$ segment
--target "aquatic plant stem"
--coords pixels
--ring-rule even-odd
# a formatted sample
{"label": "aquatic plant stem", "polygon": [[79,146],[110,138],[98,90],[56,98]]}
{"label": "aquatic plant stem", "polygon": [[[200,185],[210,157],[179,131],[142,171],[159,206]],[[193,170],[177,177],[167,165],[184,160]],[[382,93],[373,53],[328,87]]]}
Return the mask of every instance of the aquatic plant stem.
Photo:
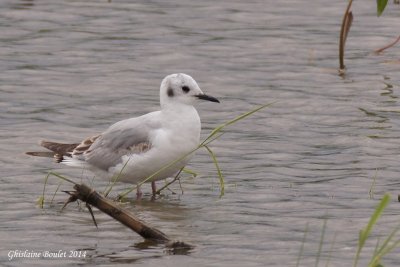
{"label": "aquatic plant stem", "polygon": [[389,44],[384,47],[381,48],[374,51],[374,52],[378,54],[389,48],[393,46],[397,43],[400,42],[400,36],[398,36],[398,38],[396,40]]}
{"label": "aquatic plant stem", "polygon": [[300,262],[301,258],[303,255],[305,242],[306,242],[307,235],[308,233],[309,224],[308,221],[305,227],[304,233],[301,245],[299,253],[297,258],[296,267],[299,267],[300,266]]}
{"label": "aquatic plant stem", "polygon": [[347,37],[349,31],[353,20],[353,16],[351,11],[350,11],[353,0],[349,0],[346,10],[343,17],[340,34],[339,41],[339,71],[340,73],[344,73],[345,69],[344,60],[344,55],[345,45]]}

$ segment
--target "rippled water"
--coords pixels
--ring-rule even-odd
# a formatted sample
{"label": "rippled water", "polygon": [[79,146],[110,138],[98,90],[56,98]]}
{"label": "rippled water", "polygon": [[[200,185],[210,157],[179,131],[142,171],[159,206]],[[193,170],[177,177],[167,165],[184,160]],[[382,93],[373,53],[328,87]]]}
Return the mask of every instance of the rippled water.
{"label": "rippled water", "polygon": [[[328,222],[319,262],[321,266],[351,266],[356,250],[359,230],[366,225],[375,207],[386,191],[394,196],[374,231],[361,257],[361,266],[366,266],[379,237],[383,240],[398,223],[400,206],[396,199],[400,188],[399,171],[400,123],[398,98],[400,86],[400,52],[398,45],[377,56],[372,51],[389,43],[396,38],[400,7],[391,3],[381,18],[375,17],[375,1],[354,1],[354,21],[347,43],[346,56],[347,76],[337,76],[337,53],[338,33],[346,1],[218,1],[63,1],[5,0],[0,3],[0,121],[1,151],[0,260],[4,266],[55,266],[95,265],[192,266],[295,266],[303,243],[301,266],[315,265],[324,221]],[[193,76],[204,91],[221,99],[221,104],[204,103],[198,107],[203,123],[203,138],[214,127],[261,104],[276,101],[272,106],[229,128],[223,136],[212,144],[226,179],[226,195],[219,199],[218,180],[214,166],[206,151],[199,152],[189,166],[200,174],[196,179],[183,178],[183,195],[177,184],[171,187],[177,194],[167,192],[154,202],[150,201],[148,185],[144,200],[124,205],[143,219],[175,238],[194,244],[196,248],[187,255],[171,255],[163,246],[145,243],[139,236],[99,212],[94,212],[100,227],[94,228],[89,214],[74,204],[59,212],[67,195],[59,191],[44,209],[39,209],[35,202],[42,193],[44,178],[50,169],[80,180],[81,171],[51,163],[47,160],[24,156],[24,151],[37,149],[37,140],[44,139],[73,142],[99,132],[115,121],[158,109],[158,88],[163,77],[173,72],[184,72]],[[54,252],[76,250],[87,252],[85,258],[38,259],[20,258],[9,261],[8,254],[12,250]],[[400,266],[399,248],[385,258],[387,266]],[[47,201],[51,199],[59,183],[59,179],[51,178],[46,189]],[[101,191],[106,184],[95,181],[93,185]],[[69,190],[71,186],[64,183],[60,189]],[[118,185],[113,195],[126,186]],[[308,223],[307,238],[302,241]]]}

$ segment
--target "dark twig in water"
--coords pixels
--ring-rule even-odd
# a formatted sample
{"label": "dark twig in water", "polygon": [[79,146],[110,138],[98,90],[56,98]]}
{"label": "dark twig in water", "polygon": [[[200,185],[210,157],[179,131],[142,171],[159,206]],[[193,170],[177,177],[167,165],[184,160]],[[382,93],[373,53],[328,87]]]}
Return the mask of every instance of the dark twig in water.
{"label": "dark twig in water", "polygon": [[79,199],[72,193],[74,192],[68,191],[61,191],[70,195],[69,199],[66,200],[68,201],[66,201],[61,209],[62,212],[66,206],[70,203],[77,201]]}
{"label": "dark twig in water", "polygon": [[[177,181],[178,179],[180,184],[180,180],[179,176],[183,169],[182,167],[181,169],[174,178],[174,179],[169,182],[166,184],[161,188],[157,190],[155,194],[159,195],[161,192],[163,190],[176,181]],[[183,195],[183,190],[181,186],[182,193]]]}
{"label": "dark twig in water", "polygon": [[89,212],[91,215],[93,222],[97,229],[98,229],[98,226],[91,207],[87,202],[86,204],[87,209],[88,207]]}
{"label": "dark twig in water", "polygon": [[393,46],[400,41],[400,35],[396,40],[384,47],[376,50],[374,52],[378,54],[389,48]]}
{"label": "dark twig in water", "polygon": [[[119,206],[114,202],[104,197],[93,189],[84,184],[76,184],[74,187],[75,191],[66,191],[70,196],[63,208],[69,203],[79,200],[85,202],[87,206],[92,205],[134,231],[145,239],[154,241],[160,243],[166,243],[167,248],[175,249],[186,252],[192,248],[192,246],[184,242],[171,240],[166,234],[150,226],[136,218],[131,212]],[[94,218],[93,213],[91,213],[93,220]]]}

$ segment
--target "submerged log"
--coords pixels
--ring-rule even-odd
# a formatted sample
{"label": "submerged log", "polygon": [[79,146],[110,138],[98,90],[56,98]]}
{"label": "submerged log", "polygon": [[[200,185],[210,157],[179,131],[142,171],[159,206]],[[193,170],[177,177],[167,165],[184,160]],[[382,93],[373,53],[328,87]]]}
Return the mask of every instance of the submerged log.
{"label": "submerged log", "polygon": [[86,203],[95,207],[134,231],[145,239],[161,243],[166,243],[167,247],[174,249],[184,250],[188,250],[192,248],[192,246],[184,242],[171,240],[166,234],[154,228],[149,226],[145,223],[137,218],[129,211],[119,206],[114,202],[106,198],[93,189],[84,184],[75,184],[74,187],[75,191],[67,192],[70,196],[70,198],[67,203],[73,202],[78,199]]}

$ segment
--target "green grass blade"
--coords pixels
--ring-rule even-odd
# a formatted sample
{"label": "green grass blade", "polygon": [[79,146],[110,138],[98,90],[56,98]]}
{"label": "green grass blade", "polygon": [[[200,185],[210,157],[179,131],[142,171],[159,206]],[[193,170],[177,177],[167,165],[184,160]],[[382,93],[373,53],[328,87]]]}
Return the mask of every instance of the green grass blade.
{"label": "green grass blade", "polygon": [[382,245],[378,250],[376,254],[382,254],[382,253],[389,244],[390,242],[396,234],[400,229],[400,227],[398,226],[397,226],[386,239]]}
{"label": "green grass blade", "polygon": [[56,194],[59,190],[62,184],[62,180],[61,180],[58,185],[54,193],[53,194],[53,195],[50,201],[50,204],[52,204]]}
{"label": "green grass blade", "polygon": [[380,242],[380,238],[378,238],[377,241],[376,245],[374,249],[373,255],[376,255],[378,252],[378,250]]}
{"label": "green grass blade", "polygon": [[370,199],[373,199],[374,197],[374,193],[376,182],[377,175],[378,171],[378,169],[376,169],[372,184],[371,185],[369,192]]}
{"label": "green grass blade", "polygon": [[37,202],[36,202],[39,207],[39,208],[43,209],[44,205],[44,198],[41,194],[37,200]]}
{"label": "green grass blade", "polygon": [[387,254],[395,248],[400,244],[400,240],[395,241],[393,244],[389,245],[391,241],[392,241],[394,237],[400,229],[400,225],[398,225],[390,234],[385,240],[384,242],[379,249],[375,249],[375,251],[371,260],[368,266],[374,267],[378,265],[382,257]]}
{"label": "green grass blade", "polygon": [[131,188],[122,192],[122,193],[118,195],[118,199],[122,200],[123,199],[130,193],[136,189],[138,187],[136,186],[135,188],[135,186]]}
{"label": "green grass blade", "polygon": [[50,172],[46,175],[43,188],[42,196],[38,199],[38,204],[41,209],[43,209],[44,205],[45,197],[45,193],[46,187],[49,177],[51,174],[51,172]]}
{"label": "green grass blade", "polygon": [[227,122],[226,122],[219,126],[215,128],[205,140],[203,143],[207,142],[208,140],[218,133],[224,128],[237,122],[253,114],[258,111],[267,107],[275,103],[276,102],[271,102],[273,103],[269,103],[256,108],[250,111],[240,115],[233,119]]}
{"label": "green grass blade", "polygon": [[222,172],[220,168],[216,157],[212,150],[207,146],[205,145],[203,146],[206,148],[210,155],[213,160],[214,163],[217,170],[218,178],[219,176],[220,188],[220,196],[221,198],[224,194],[225,185],[224,178],[222,174]]}
{"label": "green grass blade", "polygon": [[296,265],[296,267],[299,267],[300,266],[300,262],[301,258],[303,255],[305,242],[306,242],[307,235],[308,233],[309,224],[307,221],[307,224],[306,224],[304,233],[300,249],[297,260]]}
{"label": "green grass blade", "polygon": [[388,0],[377,0],[377,15],[378,17],[381,16],[388,2]]}
{"label": "green grass blade", "polygon": [[223,133],[218,133],[213,136],[214,137],[208,138],[208,137],[199,145],[198,149],[199,149],[204,146],[209,144],[222,136],[225,133],[221,132]]}
{"label": "green grass blade", "polygon": [[321,236],[318,249],[315,265],[315,267],[318,267],[320,259],[321,253],[322,253],[322,249],[324,241],[325,234],[326,230],[327,219],[324,219],[321,235]]}
{"label": "green grass blade", "polygon": [[328,258],[326,263],[326,267],[329,267],[330,262],[332,255],[333,250],[336,240],[337,232],[335,232],[333,238],[329,251]]}
{"label": "green grass blade", "polygon": [[[46,186],[48,182],[48,180],[51,175],[54,176],[71,183],[76,184],[75,182],[57,173],[50,171],[46,176],[45,178],[42,195],[38,200],[37,202],[38,202],[40,208],[43,208],[45,199],[45,194]],[[60,182],[51,199],[50,203],[52,203],[56,194],[61,186],[62,182]]]}
{"label": "green grass blade", "polygon": [[373,226],[374,226],[384,210],[388,204],[390,200],[390,196],[389,194],[385,194],[380,202],[377,206],[374,212],[370,218],[369,222],[366,228],[362,229],[360,232],[358,248],[356,254],[354,261],[353,267],[357,266],[361,251],[364,246],[364,245],[372,230]]}
{"label": "green grass blade", "polygon": [[[125,162],[124,166],[123,166],[118,174],[113,176],[110,182],[111,182],[110,186],[107,190],[107,187],[105,191],[103,194],[106,198],[108,196],[114,186],[121,176],[123,171],[127,165],[131,158],[130,156],[129,159]],[[115,177],[116,178],[113,177],[116,176]]]}
{"label": "green grass blade", "polygon": [[395,248],[399,247],[400,243],[400,240],[396,240],[398,241],[395,241],[392,245],[388,246],[383,250],[382,251],[380,255],[379,254],[377,258],[380,259],[385,255],[387,254]]}
{"label": "green grass blade", "polygon": [[369,222],[367,226],[363,232],[362,241],[362,243],[363,245],[370,234],[374,225],[375,225],[377,221],[388,204],[390,200],[390,195],[386,193],[376,208],[375,211],[371,217]]}
{"label": "green grass blade", "polygon": [[54,172],[50,172],[50,176],[51,175],[55,176],[63,180],[73,184],[75,185],[78,184],[73,181],[59,174]]}
{"label": "green grass blade", "polygon": [[192,175],[194,178],[198,176],[198,173],[192,170],[185,168],[183,168],[182,171],[183,172],[187,174]]}

